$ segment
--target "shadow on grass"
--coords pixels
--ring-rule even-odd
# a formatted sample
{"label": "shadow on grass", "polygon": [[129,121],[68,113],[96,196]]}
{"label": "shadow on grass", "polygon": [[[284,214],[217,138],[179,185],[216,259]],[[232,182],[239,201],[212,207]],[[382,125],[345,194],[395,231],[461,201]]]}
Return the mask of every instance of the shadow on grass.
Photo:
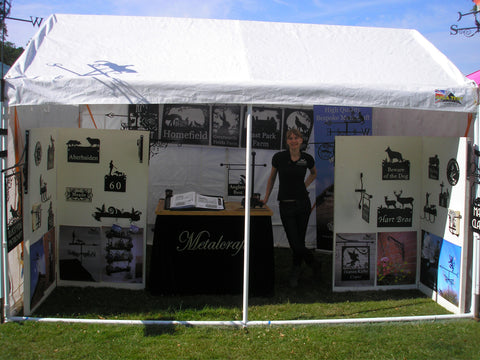
{"label": "shadow on grass", "polygon": [[153,337],[157,336],[166,335],[174,335],[176,332],[177,326],[173,325],[158,326],[154,325],[145,325],[144,331],[144,335]]}

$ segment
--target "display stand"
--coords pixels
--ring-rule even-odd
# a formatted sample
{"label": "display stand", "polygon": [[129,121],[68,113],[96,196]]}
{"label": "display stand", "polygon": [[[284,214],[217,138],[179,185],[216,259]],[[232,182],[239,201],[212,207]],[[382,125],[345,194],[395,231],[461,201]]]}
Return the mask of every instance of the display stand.
{"label": "display stand", "polygon": [[134,131],[44,128],[28,130],[25,181],[24,237],[25,241],[24,312],[27,316],[43,301],[56,285],[85,286],[107,286],[138,289],[145,287],[145,265],[146,241],[145,237],[148,170],[148,143],[149,133],[145,131]]}
{"label": "display stand", "polygon": [[471,255],[472,236],[468,229],[470,213],[469,202],[470,192],[468,166],[469,142],[467,138],[402,137],[377,137],[337,137],[335,145],[335,232],[333,282],[333,291],[418,288],[447,309],[456,313],[464,313],[468,308],[471,290],[467,282],[467,270]]}

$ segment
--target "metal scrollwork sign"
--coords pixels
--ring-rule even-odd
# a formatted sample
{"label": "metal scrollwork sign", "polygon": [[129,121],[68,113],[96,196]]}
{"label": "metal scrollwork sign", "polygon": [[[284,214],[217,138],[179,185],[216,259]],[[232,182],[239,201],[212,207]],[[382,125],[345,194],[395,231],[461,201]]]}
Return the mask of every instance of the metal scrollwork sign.
{"label": "metal scrollwork sign", "polygon": [[457,21],[463,20],[462,18],[467,16],[471,19],[473,16],[473,25],[475,26],[460,27],[456,24],[450,26],[450,34],[453,35],[462,34],[467,37],[471,37],[480,32],[480,22],[478,18],[480,11],[480,5],[476,1],[476,4],[471,11],[464,13],[458,12],[459,16]]}

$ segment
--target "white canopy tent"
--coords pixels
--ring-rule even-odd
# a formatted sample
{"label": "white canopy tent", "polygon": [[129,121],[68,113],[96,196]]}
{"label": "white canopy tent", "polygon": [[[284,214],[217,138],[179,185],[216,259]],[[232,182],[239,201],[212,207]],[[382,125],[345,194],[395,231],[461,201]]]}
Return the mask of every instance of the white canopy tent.
{"label": "white canopy tent", "polygon": [[[415,30],[221,20],[173,18],[99,16],[82,15],[52,15],[44,24],[6,76],[6,91],[9,106],[49,104],[102,104],[219,103],[312,105],[319,104],[441,110],[474,112],[477,98],[475,85],[458,70],[455,65]],[[462,104],[435,103],[434,91],[438,89],[448,90],[463,99]]]}
{"label": "white canopy tent", "polygon": [[[399,29],[201,19],[78,15],[57,15],[49,17],[5,77],[5,91],[8,106],[28,109],[43,108],[55,105],[65,108],[86,105],[110,106],[132,104],[236,104],[253,105],[309,106],[317,105],[364,106],[386,109],[401,109],[439,111],[459,114],[478,113],[478,96],[476,84],[464,76],[451,61],[415,30]],[[251,149],[247,140],[247,193],[250,186],[249,165]],[[42,126],[37,117],[31,116],[31,123],[22,123],[21,127]],[[440,101],[435,97],[438,90],[455,98]],[[74,121],[67,126],[78,125]]]}

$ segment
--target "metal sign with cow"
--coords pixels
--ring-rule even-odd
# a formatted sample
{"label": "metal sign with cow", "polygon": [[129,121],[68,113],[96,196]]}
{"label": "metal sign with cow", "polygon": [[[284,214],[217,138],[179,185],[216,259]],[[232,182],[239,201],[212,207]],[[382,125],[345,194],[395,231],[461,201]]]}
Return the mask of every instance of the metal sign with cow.
{"label": "metal sign with cow", "polygon": [[[257,107],[253,107],[252,112],[252,148],[259,149],[273,150],[280,149],[281,145],[281,135],[282,113],[282,108]],[[247,128],[246,130],[247,122],[247,112],[245,107],[244,112],[244,120],[242,132],[241,146],[246,147]]]}
{"label": "metal sign with cow", "polygon": [[66,144],[67,148],[67,162],[86,163],[99,163],[100,159],[100,139],[96,138],[87,137],[86,142],[82,142],[74,139],[69,140]]}

